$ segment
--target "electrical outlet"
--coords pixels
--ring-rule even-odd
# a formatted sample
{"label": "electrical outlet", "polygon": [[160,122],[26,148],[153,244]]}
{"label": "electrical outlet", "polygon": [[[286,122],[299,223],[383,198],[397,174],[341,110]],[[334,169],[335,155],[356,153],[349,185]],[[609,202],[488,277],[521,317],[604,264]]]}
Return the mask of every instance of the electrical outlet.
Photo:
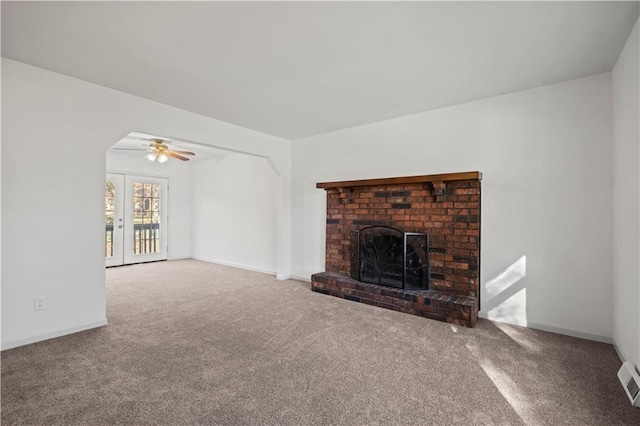
{"label": "electrical outlet", "polygon": [[34,298],[34,311],[38,311],[46,309],[45,308],[45,300],[42,298]]}

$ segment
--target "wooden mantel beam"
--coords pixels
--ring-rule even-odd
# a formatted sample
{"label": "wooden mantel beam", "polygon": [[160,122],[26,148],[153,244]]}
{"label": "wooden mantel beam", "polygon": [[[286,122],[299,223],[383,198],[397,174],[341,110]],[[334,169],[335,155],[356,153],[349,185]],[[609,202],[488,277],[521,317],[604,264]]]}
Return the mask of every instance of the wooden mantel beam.
{"label": "wooden mantel beam", "polygon": [[439,182],[466,180],[482,180],[482,173],[478,171],[465,172],[444,174],[423,175],[419,176],[396,177],[358,180],[330,182],[321,182],[316,184],[316,188],[321,188],[325,189],[334,188],[364,187],[369,186],[378,186],[395,185],[420,183]]}

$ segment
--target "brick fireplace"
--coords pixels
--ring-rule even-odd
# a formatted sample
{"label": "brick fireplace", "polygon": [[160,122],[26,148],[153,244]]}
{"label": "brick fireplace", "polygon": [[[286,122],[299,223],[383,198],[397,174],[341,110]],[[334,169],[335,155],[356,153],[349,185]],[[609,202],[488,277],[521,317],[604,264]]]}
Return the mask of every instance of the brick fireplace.
{"label": "brick fireplace", "polygon": [[[312,276],[312,290],[318,292],[376,306],[470,327],[476,324],[479,305],[481,172],[464,172],[447,174],[318,183],[317,188],[325,189],[327,194],[326,237],[326,271]],[[391,272],[381,273],[382,278],[371,279],[371,269],[377,271],[379,264],[390,263],[379,261],[371,268],[371,253],[377,258],[383,251],[396,260]],[[409,274],[416,274],[416,278],[409,279]]]}

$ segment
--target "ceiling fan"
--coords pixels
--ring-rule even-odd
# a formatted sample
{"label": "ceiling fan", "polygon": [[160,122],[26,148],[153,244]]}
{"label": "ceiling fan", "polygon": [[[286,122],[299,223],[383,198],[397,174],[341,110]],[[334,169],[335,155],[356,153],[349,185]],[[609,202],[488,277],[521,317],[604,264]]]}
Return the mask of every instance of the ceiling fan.
{"label": "ceiling fan", "polygon": [[189,161],[189,158],[185,157],[185,155],[195,156],[195,152],[180,150],[173,150],[169,148],[168,141],[157,138],[152,139],[142,139],[150,142],[147,149],[125,148],[112,148],[115,150],[130,150],[145,151],[149,152],[144,157],[151,161],[157,161],[160,163],[164,163],[170,158],[174,158],[183,161]]}

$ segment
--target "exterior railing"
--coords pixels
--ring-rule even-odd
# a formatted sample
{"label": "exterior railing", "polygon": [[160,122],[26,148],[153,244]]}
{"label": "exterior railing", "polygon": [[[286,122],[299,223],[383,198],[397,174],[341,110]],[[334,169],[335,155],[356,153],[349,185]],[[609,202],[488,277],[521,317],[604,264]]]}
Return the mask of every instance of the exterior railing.
{"label": "exterior railing", "polygon": [[114,225],[112,224],[106,224],[105,247],[105,257],[110,258],[108,257],[113,257],[114,253],[113,240]]}
{"label": "exterior railing", "polygon": [[147,224],[134,224],[134,254],[139,254],[154,253],[158,252],[159,246],[159,233],[160,223],[149,223]]}
{"label": "exterior railing", "polygon": [[[134,224],[134,254],[139,254],[154,253],[158,252],[159,246],[159,235],[160,223],[149,223],[147,224]],[[114,224],[105,224],[105,257],[113,257],[114,253]]]}

